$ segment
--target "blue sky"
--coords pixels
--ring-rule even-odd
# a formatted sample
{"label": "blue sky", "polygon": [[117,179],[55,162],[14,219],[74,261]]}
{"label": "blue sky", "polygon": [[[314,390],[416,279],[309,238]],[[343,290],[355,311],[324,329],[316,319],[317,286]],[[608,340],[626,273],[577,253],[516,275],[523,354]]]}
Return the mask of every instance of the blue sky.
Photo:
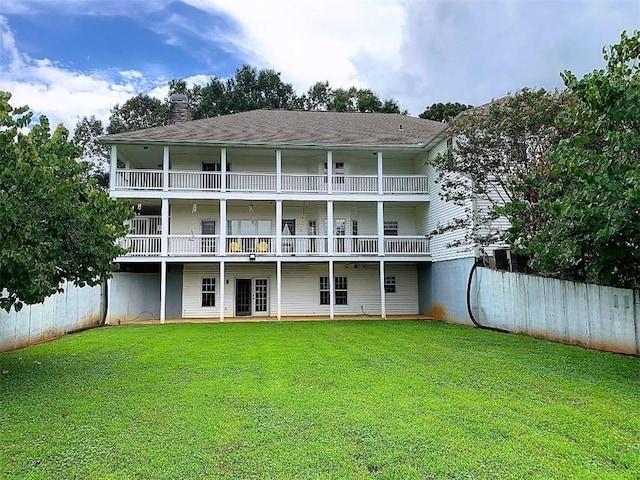
{"label": "blue sky", "polygon": [[480,104],[523,87],[561,88],[560,71],[568,68],[579,76],[603,65],[601,47],[617,42],[622,30],[640,29],[640,0],[197,0],[0,0],[0,89],[11,91],[13,105],[29,104],[37,113],[46,113],[54,123],[61,122],[72,128],[81,115],[94,115],[106,121],[111,107],[140,92],[164,97],[167,81],[175,77],[203,84],[212,75],[228,77],[245,62],[260,68],[273,68],[301,94],[314,82],[328,80],[333,87],[370,87],[382,97],[393,97],[414,116],[432,103],[451,101]]}

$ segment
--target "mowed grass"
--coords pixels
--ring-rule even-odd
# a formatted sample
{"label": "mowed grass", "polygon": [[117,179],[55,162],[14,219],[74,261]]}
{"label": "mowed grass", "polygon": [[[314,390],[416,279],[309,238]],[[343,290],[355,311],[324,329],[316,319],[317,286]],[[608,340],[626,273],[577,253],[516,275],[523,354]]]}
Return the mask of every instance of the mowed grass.
{"label": "mowed grass", "polygon": [[513,478],[640,479],[640,359],[453,325],[410,321],[211,324],[112,327],[93,330],[0,356],[0,478],[7,479],[234,479],[480,478],[503,479]]}

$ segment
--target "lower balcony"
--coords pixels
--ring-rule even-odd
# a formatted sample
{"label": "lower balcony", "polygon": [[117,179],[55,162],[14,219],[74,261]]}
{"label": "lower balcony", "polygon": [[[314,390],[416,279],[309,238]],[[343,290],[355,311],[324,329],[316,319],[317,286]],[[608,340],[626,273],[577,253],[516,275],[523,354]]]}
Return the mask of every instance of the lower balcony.
{"label": "lower balcony", "polygon": [[[168,256],[218,256],[223,254],[229,256],[244,256],[248,255],[273,256],[278,255],[276,236],[253,235],[227,236],[222,242],[219,235],[168,235]],[[333,256],[356,256],[377,255],[382,252],[385,256],[423,256],[429,254],[429,240],[423,236],[385,236],[382,243],[384,251],[379,253],[378,236],[335,236],[333,240]],[[281,239],[280,256],[329,256],[329,239],[325,236],[312,235],[286,236],[282,235]],[[161,256],[161,235],[128,235],[117,242],[122,247],[128,249],[127,257],[144,256]]]}

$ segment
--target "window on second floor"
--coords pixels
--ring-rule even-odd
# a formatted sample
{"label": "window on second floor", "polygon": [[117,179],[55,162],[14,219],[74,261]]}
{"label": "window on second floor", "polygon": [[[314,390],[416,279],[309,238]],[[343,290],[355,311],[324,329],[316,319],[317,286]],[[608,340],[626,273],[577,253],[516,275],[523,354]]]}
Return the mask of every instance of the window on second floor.
{"label": "window on second floor", "polygon": [[398,222],[396,221],[384,221],[383,227],[384,231],[384,236],[398,236]]}

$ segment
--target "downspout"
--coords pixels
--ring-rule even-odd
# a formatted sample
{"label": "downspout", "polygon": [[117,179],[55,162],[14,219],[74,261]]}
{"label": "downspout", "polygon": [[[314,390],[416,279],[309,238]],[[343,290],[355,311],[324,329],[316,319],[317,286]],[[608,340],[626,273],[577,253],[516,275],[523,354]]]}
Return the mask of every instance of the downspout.
{"label": "downspout", "polygon": [[469,274],[466,292],[467,311],[470,318],[475,327],[482,329],[503,333],[512,333],[507,330],[495,327],[486,326],[479,323],[473,314],[471,306],[471,286],[474,273],[480,263],[481,259],[476,259],[473,265]]}

